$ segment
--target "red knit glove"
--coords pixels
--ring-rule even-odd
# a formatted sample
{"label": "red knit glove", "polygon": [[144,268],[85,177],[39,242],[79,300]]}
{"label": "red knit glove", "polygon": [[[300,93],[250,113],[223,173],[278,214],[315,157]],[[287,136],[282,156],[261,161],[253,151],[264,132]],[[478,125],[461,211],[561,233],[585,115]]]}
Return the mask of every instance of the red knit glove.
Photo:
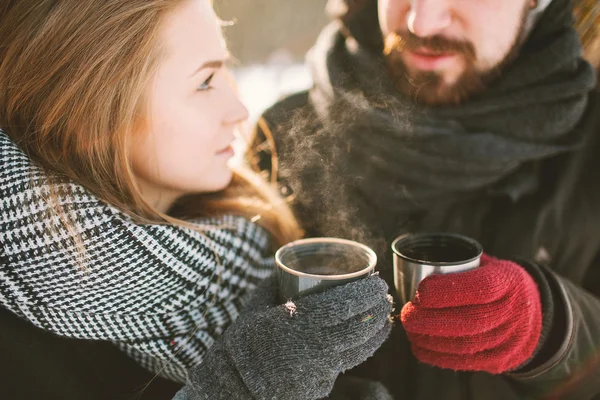
{"label": "red knit glove", "polygon": [[466,272],[426,277],[419,285],[416,297],[404,306],[401,312],[401,320],[412,346],[413,355],[421,361],[442,368],[469,371],[484,371],[496,374],[516,369],[531,357],[539,341],[542,325],[542,316],[540,294],[535,282],[523,268],[515,263],[483,255],[480,267]]}

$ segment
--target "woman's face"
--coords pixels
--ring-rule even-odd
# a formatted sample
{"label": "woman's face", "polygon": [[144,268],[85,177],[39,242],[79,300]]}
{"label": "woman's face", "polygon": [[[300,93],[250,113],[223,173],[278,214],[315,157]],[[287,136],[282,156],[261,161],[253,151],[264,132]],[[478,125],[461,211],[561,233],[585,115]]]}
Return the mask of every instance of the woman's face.
{"label": "woman's face", "polygon": [[207,0],[186,0],[172,13],[167,17],[162,28],[162,37],[165,53],[149,91],[150,101],[148,129],[133,140],[131,151],[133,169],[144,199],[159,210],[165,212],[178,197],[186,194],[218,191],[223,189],[231,182],[232,172],[226,163],[233,155],[232,144],[236,125],[248,118],[248,112],[241,103],[227,76],[225,65],[228,55],[221,32],[219,21]]}

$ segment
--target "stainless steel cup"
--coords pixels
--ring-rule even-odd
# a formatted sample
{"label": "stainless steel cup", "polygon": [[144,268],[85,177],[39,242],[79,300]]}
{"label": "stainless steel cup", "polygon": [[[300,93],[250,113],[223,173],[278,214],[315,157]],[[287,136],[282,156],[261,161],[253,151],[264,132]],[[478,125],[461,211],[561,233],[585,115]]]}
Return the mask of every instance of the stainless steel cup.
{"label": "stainless steel cup", "polygon": [[274,256],[278,267],[276,271],[278,280],[280,300],[285,301],[321,291],[331,287],[344,284],[371,275],[377,263],[377,257],[374,251],[361,243],[337,238],[312,238],[294,241],[280,248]]}
{"label": "stainless steel cup", "polygon": [[419,234],[407,234],[396,238],[392,244],[394,271],[394,283],[399,297],[402,303],[407,303],[415,296],[418,285],[425,277],[435,274],[446,274],[466,271],[478,267],[483,250],[482,246],[477,241],[462,235],[446,233],[421,233]]}

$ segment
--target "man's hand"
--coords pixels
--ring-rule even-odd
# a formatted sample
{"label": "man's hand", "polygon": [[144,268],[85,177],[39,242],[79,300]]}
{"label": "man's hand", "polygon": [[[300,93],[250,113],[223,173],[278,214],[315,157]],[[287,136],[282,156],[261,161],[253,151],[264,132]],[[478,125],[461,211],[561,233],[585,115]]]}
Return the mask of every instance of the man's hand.
{"label": "man's hand", "polygon": [[413,353],[420,361],[442,368],[469,371],[484,371],[496,374],[516,369],[531,357],[539,341],[542,325],[542,316],[540,295],[536,283],[522,267],[510,261],[499,260],[484,254],[480,267],[463,273],[430,276],[420,283],[415,298],[404,306],[401,313],[401,319],[412,346]]}

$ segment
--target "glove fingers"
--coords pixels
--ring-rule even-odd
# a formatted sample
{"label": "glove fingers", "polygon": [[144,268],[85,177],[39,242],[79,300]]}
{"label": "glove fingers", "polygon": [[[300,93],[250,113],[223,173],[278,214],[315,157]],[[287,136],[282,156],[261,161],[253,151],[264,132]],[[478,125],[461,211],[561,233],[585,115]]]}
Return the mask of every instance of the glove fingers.
{"label": "glove fingers", "polygon": [[401,320],[407,332],[438,336],[466,336],[480,334],[491,330],[505,323],[514,317],[514,307],[520,307],[521,293],[511,293],[510,295],[488,304],[442,308],[444,309],[422,307],[416,303],[408,302],[401,311]]}
{"label": "glove fingers", "polygon": [[442,275],[433,275],[426,278],[419,284],[414,303],[427,308],[441,308],[488,303],[504,297],[509,290],[513,290],[516,282],[520,282],[523,278],[530,278],[525,269],[510,261],[496,260],[491,264],[485,264],[478,268],[465,272]]}
{"label": "glove fingers", "polygon": [[386,321],[383,327],[373,336],[366,342],[358,346],[340,353],[339,352],[340,368],[340,372],[343,372],[352,368],[364,362],[375,353],[388,338],[392,328],[392,325],[390,321]]}
{"label": "glove fingers", "polygon": [[370,310],[387,299],[388,287],[384,280],[376,276],[373,276],[340,286],[329,289],[323,292],[304,297],[295,301],[297,312],[299,316],[305,313],[310,315],[311,322],[324,325],[336,325],[352,317]]}
{"label": "glove fingers", "polygon": [[506,338],[512,336],[520,327],[509,322],[488,331],[478,334],[466,336],[435,336],[406,332],[411,343],[421,349],[437,352],[448,352],[452,349],[451,353],[458,355],[467,355],[491,349],[499,346],[506,341]]}
{"label": "glove fingers", "polygon": [[389,317],[392,310],[392,306],[389,302],[384,301],[372,309],[358,315],[356,315],[337,325],[326,327],[321,335],[322,342],[326,341],[329,345],[329,351],[336,353],[343,351],[362,345],[378,334],[385,324],[389,322]]}
{"label": "glove fingers", "polygon": [[[511,335],[504,338],[503,342],[498,346],[485,350],[469,354],[461,352],[458,358],[456,352],[441,352],[423,348],[413,342],[412,351],[416,358],[423,362],[443,368],[466,371],[485,371],[496,374],[503,373],[517,368],[530,358],[537,344],[539,335],[534,332],[525,332],[518,330]],[[529,331],[532,329],[525,328]]]}

